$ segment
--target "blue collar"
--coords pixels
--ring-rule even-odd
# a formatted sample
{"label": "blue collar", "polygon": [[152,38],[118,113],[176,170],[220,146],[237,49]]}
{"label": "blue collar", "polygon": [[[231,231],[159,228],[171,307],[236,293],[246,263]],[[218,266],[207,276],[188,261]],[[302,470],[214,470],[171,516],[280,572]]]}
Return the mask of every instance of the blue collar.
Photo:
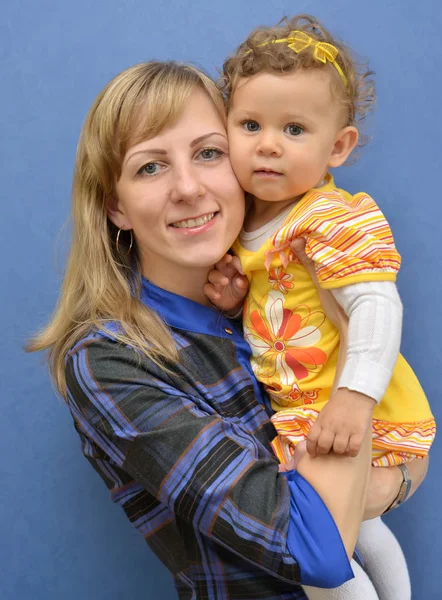
{"label": "blue collar", "polygon": [[170,327],[196,333],[228,337],[225,332],[225,328],[232,329],[232,323],[225,318],[218,310],[198,303],[189,299],[165,290],[156,286],[146,279],[142,277],[141,301],[146,305],[156,311],[166,323]]}

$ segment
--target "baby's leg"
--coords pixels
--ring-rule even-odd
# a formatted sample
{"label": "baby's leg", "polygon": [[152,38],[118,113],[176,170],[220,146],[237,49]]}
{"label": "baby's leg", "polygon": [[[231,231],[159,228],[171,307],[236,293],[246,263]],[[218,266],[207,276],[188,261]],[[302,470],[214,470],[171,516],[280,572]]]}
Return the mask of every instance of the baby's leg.
{"label": "baby's leg", "polygon": [[302,586],[309,600],[380,600],[373,585],[365,571],[352,559],[351,564],[355,578],[336,588],[330,589],[324,589],[307,586]]}
{"label": "baby's leg", "polygon": [[380,600],[411,600],[411,588],[408,570],[403,552],[396,538],[389,528],[383,523],[380,517],[362,523],[357,543],[357,547],[364,560],[364,565],[375,587]]}

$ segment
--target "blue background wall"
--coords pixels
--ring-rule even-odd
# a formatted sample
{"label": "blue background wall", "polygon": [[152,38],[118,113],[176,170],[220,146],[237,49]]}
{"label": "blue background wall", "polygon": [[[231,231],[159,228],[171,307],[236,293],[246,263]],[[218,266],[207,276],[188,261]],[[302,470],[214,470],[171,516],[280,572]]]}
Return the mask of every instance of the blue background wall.
{"label": "blue background wall", "polygon": [[[441,157],[441,10],[440,0],[373,0],[293,1],[259,0],[212,2],[194,0],[186,5],[177,0],[159,1],[78,0],[74,2],[5,0],[0,17],[0,84],[1,286],[2,334],[1,338],[0,497],[0,598],[7,600],[75,600],[114,600],[124,598],[175,599],[169,575],[129,524],[120,510],[109,501],[107,491],[80,453],[79,443],[64,405],[55,398],[40,356],[23,354],[22,345],[27,335],[45,322],[56,301],[66,244],[58,244],[59,232],[68,214],[72,167],[80,125],[94,97],[112,76],[132,64],[153,58],[192,61],[215,74],[215,69],[254,26],[276,22],[284,13],[309,12],[318,16],[362,56],[369,57],[376,73],[379,99],[375,122],[375,136],[355,167],[340,169],[338,182],[352,191],[365,190],[377,199],[392,225],[404,263],[398,283],[405,307],[403,353],[412,363],[431,400],[437,418],[442,416],[440,401],[441,273],[440,245],[442,214],[440,197]],[[420,491],[406,506],[387,518],[402,543],[409,563],[416,600],[442,599],[440,561],[442,550],[441,478],[439,464],[442,451],[441,436],[434,446],[430,474]]]}

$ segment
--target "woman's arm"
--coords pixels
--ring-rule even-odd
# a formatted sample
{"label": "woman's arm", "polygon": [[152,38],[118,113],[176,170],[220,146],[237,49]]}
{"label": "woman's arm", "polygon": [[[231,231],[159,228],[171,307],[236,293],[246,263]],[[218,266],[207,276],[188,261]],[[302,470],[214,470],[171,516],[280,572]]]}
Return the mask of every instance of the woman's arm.
{"label": "woman's arm", "polygon": [[[364,513],[363,520],[368,520],[374,518],[383,514],[386,509],[390,506],[397,496],[403,480],[402,474],[400,470],[396,465],[392,467],[372,467],[371,471],[366,504]],[[428,470],[429,461],[429,457],[422,459],[416,459],[405,463],[409,471],[411,482],[411,487],[407,500],[412,496],[424,480]]]}
{"label": "woman's arm", "polygon": [[131,349],[104,339],[95,338],[81,345],[69,358],[66,369],[69,405],[80,429],[117,465],[147,490],[161,504],[204,536],[262,569],[285,581],[335,588],[352,576],[347,556],[352,554],[362,516],[361,508],[364,504],[370,452],[368,439],[367,450],[355,459],[328,456],[316,461],[305,459],[298,472],[279,474],[277,462],[271,454],[238,419],[224,419],[198,395],[194,396],[178,372],[176,382]]}
{"label": "woman's arm", "polygon": [[[369,487],[369,480],[372,448],[371,439],[371,430],[367,430],[358,456],[353,457],[330,454],[313,458],[307,454],[302,458],[297,467],[299,471],[313,486],[323,499],[330,511],[337,525],[342,537],[348,556],[351,557],[354,551],[360,525],[363,518],[365,505]],[[305,242],[301,237],[291,242],[291,247],[299,260],[306,269],[315,284],[319,294],[322,305],[328,317],[337,328],[340,334],[340,347],[337,368],[333,388],[335,392],[336,384],[345,365],[348,335],[348,318],[330,291],[321,288],[317,279],[314,263],[305,253]],[[352,499],[352,491],[355,495]]]}
{"label": "woman's arm", "polygon": [[349,559],[353,555],[361,522],[363,518],[368,490],[372,448],[371,439],[371,431],[367,431],[362,443],[360,452],[357,457],[341,456],[334,454],[322,455],[312,458],[308,453],[301,459],[298,465],[298,471],[313,487],[321,497],[328,508],[338,528]]}

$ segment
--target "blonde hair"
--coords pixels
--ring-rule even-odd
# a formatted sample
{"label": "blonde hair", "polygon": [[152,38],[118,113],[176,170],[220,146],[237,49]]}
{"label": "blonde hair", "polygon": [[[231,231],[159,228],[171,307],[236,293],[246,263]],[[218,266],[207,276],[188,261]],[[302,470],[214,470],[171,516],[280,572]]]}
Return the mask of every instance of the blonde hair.
{"label": "blonde hair", "polygon": [[225,123],[225,109],[222,94],[211,79],[193,66],[170,62],[150,62],[133,66],[112,79],[97,97],[86,118],[79,140],[73,182],[71,219],[73,226],[71,250],[57,306],[48,325],[30,340],[26,349],[30,351],[48,350],[48,359],[51,376],[60,394],[66,396],[65,361],[71,348],[93,328],[106,330],[106,323],[119,322],[119,332],[111,334],[120,342],[131,346],[167,370],[167,365],[177,361],[177,351],[170,332],[157,314],[140,302],[141,281],[139,257],[135,240],[131,252],[127,232],[121,232],[117,249],[116,242],[117,229],[107,216],[107,201],[115,192],[115,184],[121,174],[122,161],[129,147],[159,134],[163,129],[177,121],[194,89],[202,89],[211,99]]}
{"label": "blonde hair", "polygon": [[[288,20],[285,16],[275,27],[260,27],[253,31],[232,56],[227,59],[224,64],[220,83],[228,103],[231,99],[239,80],[264,72],[283,74],[293,72],[299,69],[305,70],[322,69],[330,74],[331,87],[334,98],[342,105],[345,116],[343,125],[353,125],[358,127],[375,103],[373,72],[364,64],[359,69],[347,47],[337,40],[312,15],[299,15]],[[296,54],[286,43],[273,44],[273,40],[286,38],[294,31],[303,31],[315,40],[331,44],[338,50],[337,62],[345,77],[347,85],[333,63],[317,61],[313,53],[315,47],[311,46]]]}

